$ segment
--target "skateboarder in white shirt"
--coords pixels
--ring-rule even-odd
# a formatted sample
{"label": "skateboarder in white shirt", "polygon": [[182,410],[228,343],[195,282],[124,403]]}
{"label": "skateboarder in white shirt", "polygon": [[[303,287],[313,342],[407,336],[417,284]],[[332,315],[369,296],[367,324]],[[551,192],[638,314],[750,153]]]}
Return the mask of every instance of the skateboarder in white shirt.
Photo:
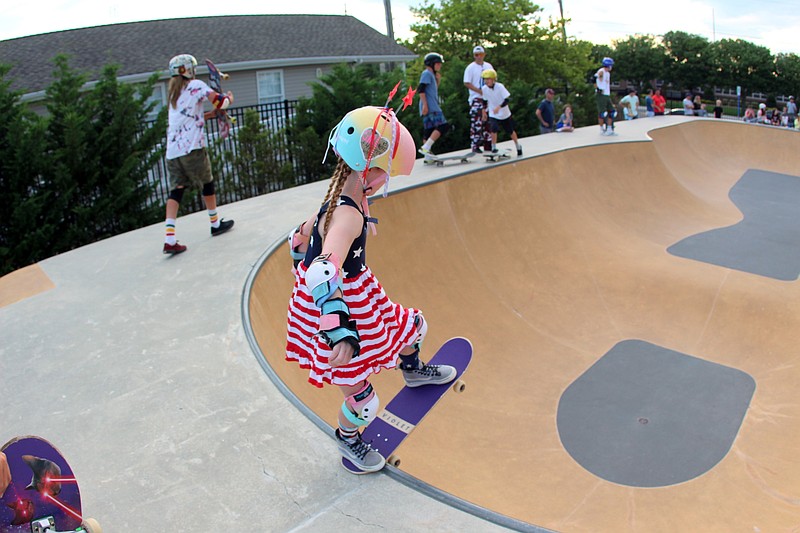
{"label": "skateboarder in white shirt", "polygon": [[515,143],[517,156],[522,156],[522,149],[519,142],[511,112],[508,105],[510,96],[509,92],[503,84],[497,81],[497,72],[493,69],[487,69],[482,72],[481,76],[485,83],[482,89],[482,95],[484,102],[484,121],[488,115],[489,126],[491,131],[492,153],[498,153],[497,144],[498,132],[501,126]]}

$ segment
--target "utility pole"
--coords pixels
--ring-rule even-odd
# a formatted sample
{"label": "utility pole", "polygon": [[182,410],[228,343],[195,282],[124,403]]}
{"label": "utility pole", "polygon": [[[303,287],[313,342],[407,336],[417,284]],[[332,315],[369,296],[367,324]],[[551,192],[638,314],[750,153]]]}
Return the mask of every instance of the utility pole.
{"label": "utility pole", "polygon": [[385,12],[387,31],[387,35],[390,39],[394,40],[393,24],[391,8],[391,0],[384,0]]}
{"label": "utility pole", "polygon": [[565,44],[567,39],[567,38],[565,26],[564,15],[563,4],[562,0],[559,0],[559,6],[561,19],[562,33],[562,37]]}

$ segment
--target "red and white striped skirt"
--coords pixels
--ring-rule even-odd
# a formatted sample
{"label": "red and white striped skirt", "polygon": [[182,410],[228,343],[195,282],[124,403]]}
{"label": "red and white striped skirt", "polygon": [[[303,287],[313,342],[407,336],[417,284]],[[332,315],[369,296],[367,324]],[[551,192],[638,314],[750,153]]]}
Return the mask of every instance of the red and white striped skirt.
{"label": "red and white striped skirt", "polygon": [[396,367],[398,353],[405,347],[413,343],[417,335],[414,319],[419,311],[412,308],[407,309],[391,301],[369,268],[355,277],[343,279],[344,299],[351,311],[351,319],[356,322],[360,340],[360,355],[347,365],[334,368],[328,365],[331,349],[317,337],[320,313],[305,282],[306,268],[301,261],[297,268],[294,287],[289,303],[286,361],[296,361],[303,368],[309,370],[309,383],[322,388],[323,383],[348,386],[356,385],[384,368],[389,369]]}

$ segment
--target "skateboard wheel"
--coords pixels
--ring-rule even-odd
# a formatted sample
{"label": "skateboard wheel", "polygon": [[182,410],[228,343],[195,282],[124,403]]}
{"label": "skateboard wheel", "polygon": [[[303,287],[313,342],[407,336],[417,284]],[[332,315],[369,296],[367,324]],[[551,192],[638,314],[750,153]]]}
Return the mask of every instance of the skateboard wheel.
{"label": "skateboard wheel", "polygon": [[464,391],[466,387],[466,382],[463,382],[465,381],[459,379],[454,383],[453,388],[455,392],[460,393]]}
{"label": "skateboard wheel", "polygon": [[398,467],[399,466],[401,462],[400,457],[394,454],[393,454],[388,457],[387,462],[389,464],[394,467]]}
{"label": "skateboard wheel", "polygon": [[82,525],[86,529],[88,533],[102,533],[102,529],[100,525],[96,519],[92,518],[85,518]]}

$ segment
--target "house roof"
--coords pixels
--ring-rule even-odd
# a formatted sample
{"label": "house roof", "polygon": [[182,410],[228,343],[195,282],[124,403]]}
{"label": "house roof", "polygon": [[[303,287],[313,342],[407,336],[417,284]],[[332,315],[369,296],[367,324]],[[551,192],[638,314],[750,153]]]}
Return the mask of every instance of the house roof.
{"label": "house roof", "polygon": [[42,91],[52,82],[53,58],[58,52],[68,54],[70,66],[88,75],[89,80],[96,80],[103,66],[109,63],[119,63],[118,77],[132,80],[144,79],[155,71],[167,72],[168,59],[180,53],[191,53],[202,66],[206,57],[227,71],[285,66],[312,62],[333,63],[344,61],[408,61],[416,57],[414,53],[352,16],[328,15],[238,15],[160,20],[107,25],[49,33],[0,41],[0,63],[13,65],[6,79],[12,81],[11,89],[32,93]]}

